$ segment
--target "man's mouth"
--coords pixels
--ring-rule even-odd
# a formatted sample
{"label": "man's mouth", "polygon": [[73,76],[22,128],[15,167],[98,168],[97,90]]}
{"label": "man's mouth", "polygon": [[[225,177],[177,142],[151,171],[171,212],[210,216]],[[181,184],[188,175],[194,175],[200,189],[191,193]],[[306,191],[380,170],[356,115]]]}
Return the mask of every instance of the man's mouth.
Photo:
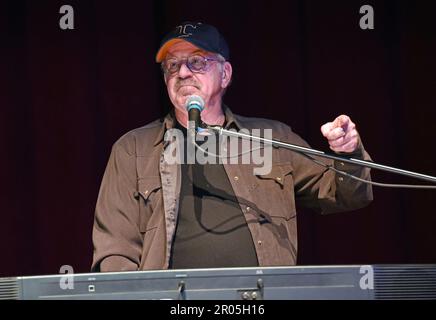
{"label": "man's mouth", "polygon": [[196,86],[192,84],[181,84],[183,85],[179,85],[177,89],[178,90],[185,87],[192,87],[198,89],[197,86]]}
{"label": "man's mouth", "polygon": [[177,92],[178,94],[185,95],[189,95],[197,91],[199,89],[196,86],[192,85],[183,85],[179,87],[178,86]]}
{"label": "man's mouth", "polygon": [[181,82],[176,82],[175,86],[177,90],[178,90],[183,87],[193,87],[197,89],[199,89],[199,87],[196,82],[192,81],[179,81]]}

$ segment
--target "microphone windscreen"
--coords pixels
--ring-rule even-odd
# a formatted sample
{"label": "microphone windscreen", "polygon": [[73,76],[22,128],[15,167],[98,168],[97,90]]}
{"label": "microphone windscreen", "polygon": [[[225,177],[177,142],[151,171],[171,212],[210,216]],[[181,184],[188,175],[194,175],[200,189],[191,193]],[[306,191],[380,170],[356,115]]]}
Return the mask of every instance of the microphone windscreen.
{"label": "microphone windscreen", "polygon": [[204,101],[200,96],[196,95],[192,95],[188,97],[185,104],[188,111],[192,109],[193,108],[197,109],[201,112],[204,108]]}

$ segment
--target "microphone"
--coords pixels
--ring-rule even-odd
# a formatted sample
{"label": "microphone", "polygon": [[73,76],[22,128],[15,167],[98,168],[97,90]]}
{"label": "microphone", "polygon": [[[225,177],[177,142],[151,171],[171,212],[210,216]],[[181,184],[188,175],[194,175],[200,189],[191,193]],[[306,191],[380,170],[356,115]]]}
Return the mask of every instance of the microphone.
{"label": "microphone", "polygon": [[[201,122],[201,118],[200,115],[204,108],[204,101],[200,96],[196,95],[191,95],[186,101],[185,105],[188,112],[188,129],[195,129],[193,130],[197,131],[200,126]],[[195,126],[192,128],[192,124],[193,125]]]}

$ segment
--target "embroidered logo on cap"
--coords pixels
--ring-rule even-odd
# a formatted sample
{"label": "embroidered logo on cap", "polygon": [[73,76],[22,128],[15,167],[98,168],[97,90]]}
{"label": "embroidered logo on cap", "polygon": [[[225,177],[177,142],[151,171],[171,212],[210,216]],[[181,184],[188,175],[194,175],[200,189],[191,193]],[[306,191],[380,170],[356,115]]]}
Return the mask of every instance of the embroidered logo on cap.
{"label": "embroidered logo on cap", "polygon": [[177,32],[180,34],[178,37],[179,38],[192,36],[192,33],[188,31],[189,28],[196,29],[201,23],[196,24],[198,25],[189,24],[181,25],[176,27]]}

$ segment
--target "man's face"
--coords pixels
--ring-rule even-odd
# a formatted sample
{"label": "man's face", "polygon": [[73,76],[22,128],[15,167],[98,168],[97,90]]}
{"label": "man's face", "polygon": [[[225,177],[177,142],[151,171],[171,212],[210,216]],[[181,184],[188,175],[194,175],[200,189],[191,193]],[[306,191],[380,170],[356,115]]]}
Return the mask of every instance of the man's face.
{"label": "man's face", "polygon": [[[170,99],[174,106],[182,112],[186,112],[185,102],[190,95],[198,95],[202,97],[205,102],[205,112],[209,105],[213,105],[221,96],[223,90],[228,84],[224,77],[225,72],[223,63],[216,61],[208,61],[206,71],[199,73],[192,72],[187,66],[186,63],[182,63],[179,70],[172,74],[168,73],[165,74],[165,81]],[[165,60],[176,59],[179,61],[194,55],[204,56],[203,57],[217,59],[216,55],[204,51],[185,41],[181,41],[171,46],[166,56]]]}

